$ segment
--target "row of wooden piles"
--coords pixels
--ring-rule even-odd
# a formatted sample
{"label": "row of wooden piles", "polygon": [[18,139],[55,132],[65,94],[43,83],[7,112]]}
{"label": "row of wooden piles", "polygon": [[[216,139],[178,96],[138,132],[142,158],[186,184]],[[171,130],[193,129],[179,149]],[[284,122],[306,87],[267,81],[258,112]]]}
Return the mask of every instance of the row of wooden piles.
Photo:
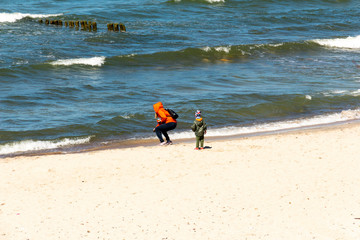
{"label": "row of wooden piles", "polygon": [[[44,23],[48,25],[50,24],[52,25],[63,26],[63,25],[66,27],[73,28],[90,31],[97,31],[97,24],[96,22],[86,21],[70,21],[54,20],[50,20],[46,19],[44,22],[42,19],[38,21],[40,22],[38,23]],[[108,31],[122,32],[126,32],[126,28],[124,24],[120,23],[121,24],[115,23],[108,23],[107,26]]]}

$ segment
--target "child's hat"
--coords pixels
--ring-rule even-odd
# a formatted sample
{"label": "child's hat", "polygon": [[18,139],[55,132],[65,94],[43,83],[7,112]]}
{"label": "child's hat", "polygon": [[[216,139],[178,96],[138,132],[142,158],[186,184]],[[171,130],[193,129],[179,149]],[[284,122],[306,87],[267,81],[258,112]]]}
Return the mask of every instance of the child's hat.
{"label": "child's hat", "polygon": [[196,119],[200,119],[201,117],[201,111],[199,110],[198,109],[195,113],[195,117]]}

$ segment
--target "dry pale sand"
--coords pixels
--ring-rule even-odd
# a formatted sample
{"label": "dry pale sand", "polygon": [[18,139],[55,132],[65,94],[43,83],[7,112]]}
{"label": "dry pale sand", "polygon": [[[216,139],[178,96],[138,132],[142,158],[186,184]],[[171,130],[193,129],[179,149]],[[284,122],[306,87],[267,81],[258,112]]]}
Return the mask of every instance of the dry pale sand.
{"label": "dry pale sand", "polygon": [[206,145],[213,148],[200,151],[193,151],[194,143],[181,143],[165,147],[139,147],[83,153],[0,159],[0,240],[107,239],[115,240],[130,239],[153,240],[172,239],[190,240],[199,239],[229,240],[262,239],[287,240],[330,239],[360,239],[360,172],[360,124],[347,124],[339,126],[246,138],[222,140],[206,140]]}

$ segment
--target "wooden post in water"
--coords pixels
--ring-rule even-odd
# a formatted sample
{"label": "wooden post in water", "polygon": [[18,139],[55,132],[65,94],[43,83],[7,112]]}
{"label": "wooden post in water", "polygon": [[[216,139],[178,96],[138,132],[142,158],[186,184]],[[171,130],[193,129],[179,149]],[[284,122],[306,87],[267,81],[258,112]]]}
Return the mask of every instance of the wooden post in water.
{"label": "wooden post in water", "polygon": [[81,29],[81,30],[85,30],[85,22],[84,21],[80,21]]}
{"label": "wooden post in water", "polygon": [[122,23],[120,23],[120,31],[122,32],[126,32],[126,28],[124,24]]}
{"label": "wooden post in water", "polygon": [[92,31],[92,25],[91,21],[88,21],[87,24],[87,29],[90,31]]}
{"label": "wooden post in water", "polygon": [[94,22],[92,24],[93,31],[97,31],[97,24],[98,23]]}
{"label": "wooden post in water", "polygon": [[110,24],[107,24],[108,31],[113,31],[114,30],[114,26],[113,23],[108,23]]}
{"label": "wooden post in water", "polygon": [[113,30],[116,32],[120,31],[119,30],[119,24],[115,23],[114,25],[113,23]]}

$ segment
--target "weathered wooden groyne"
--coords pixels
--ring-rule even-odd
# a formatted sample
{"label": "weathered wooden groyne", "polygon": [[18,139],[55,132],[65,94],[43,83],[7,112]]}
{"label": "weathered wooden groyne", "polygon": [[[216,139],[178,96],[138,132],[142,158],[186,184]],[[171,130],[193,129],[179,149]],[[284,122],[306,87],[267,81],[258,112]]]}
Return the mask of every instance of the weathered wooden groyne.
{"label": "weathered wooden groyne", "polygon": [[[92,31],[97,31],[98,27],[96,22],[88,21],[78,21],[80,20],[70,21],[54,20],[45,19],[45,20],[40,19],[38,22],[41,24],[52,25],[70,27],[68,28],[73,28],[77,30]],[[107,29],[108,31],[121,32],[126,32],[126,28],[124,24],[122,23],[108,23],[107,25]]]}

